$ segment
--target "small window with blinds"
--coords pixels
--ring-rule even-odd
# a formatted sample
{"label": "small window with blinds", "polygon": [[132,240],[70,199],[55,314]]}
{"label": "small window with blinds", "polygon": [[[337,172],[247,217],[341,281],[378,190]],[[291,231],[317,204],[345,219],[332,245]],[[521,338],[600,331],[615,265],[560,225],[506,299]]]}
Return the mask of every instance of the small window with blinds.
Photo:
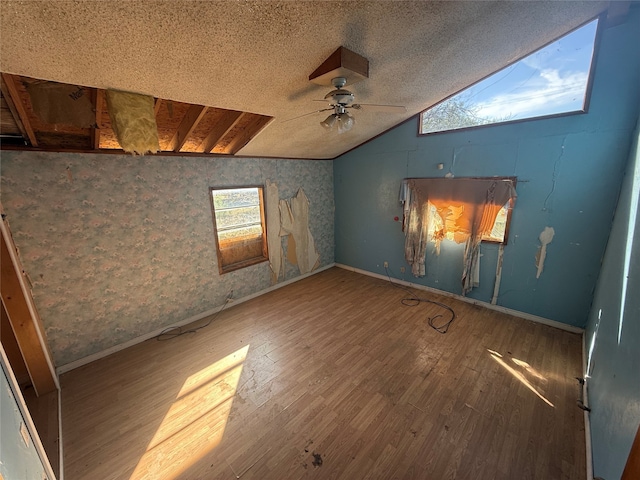
{"label": "small window with blinds", "polygon": [[219,270],[222,274],[268,260],[263,190],[263,186],[249,186],[247,187],[221,188],[210,188],[211,200]]}

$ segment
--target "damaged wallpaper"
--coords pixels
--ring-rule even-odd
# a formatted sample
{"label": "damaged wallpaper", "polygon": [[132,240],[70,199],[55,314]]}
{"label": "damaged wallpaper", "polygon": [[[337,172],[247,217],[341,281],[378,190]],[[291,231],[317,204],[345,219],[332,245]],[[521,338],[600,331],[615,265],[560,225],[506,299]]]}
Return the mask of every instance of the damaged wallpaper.
{"label": "damaged wallpaper", "polygon": [[[332,163],[328,161],[306,161],[263,159],[244,159],[44,153],[3,151],[1,200],[25,268],[32,283],[35,302],[43,322],[56,366],[61,366],[218,307],[232,289],[235,299],[247,296],[272,286],[268,261],[219,276],[208,188],[214,186],[264,185],[267,179],[277,184],[281,199],[292,198],[301,187],[309,199],[309,225],[320,259],[320,268],[334,261],[334,210]],[[299,269],[285,260],[284,281],[300,275]]]}

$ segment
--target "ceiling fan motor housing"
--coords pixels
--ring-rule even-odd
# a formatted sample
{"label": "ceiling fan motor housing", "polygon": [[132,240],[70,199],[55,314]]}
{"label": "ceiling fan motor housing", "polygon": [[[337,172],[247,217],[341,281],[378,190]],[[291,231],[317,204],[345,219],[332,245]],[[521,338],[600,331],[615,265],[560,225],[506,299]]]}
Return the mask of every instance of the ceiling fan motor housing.
{"label": "ceiling fan motor housing", "polygon": [[353,93],[343,88],[346,84],[346,77],[336,77],[332,79],[333,86],[337,88],[328,93],[324,98],[327,99],[331,99],[335,104],[344,105],[348,105],[352,103],[355,98]]}
{"label": "ceiling fan motor housing", "polygon": [[337,89],[328,93],[325,97],[325,99],[331,99],[334,103],[342,105],[348,105],[352,103],[355,98],[353,93],[347,90],[341,89]]}

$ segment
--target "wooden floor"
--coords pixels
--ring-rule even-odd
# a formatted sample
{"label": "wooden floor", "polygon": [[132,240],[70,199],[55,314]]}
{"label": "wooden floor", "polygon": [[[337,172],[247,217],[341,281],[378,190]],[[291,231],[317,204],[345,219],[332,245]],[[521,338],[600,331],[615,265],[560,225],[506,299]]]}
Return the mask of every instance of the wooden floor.
{"label": "wooden floor", "polygon": [[151,340],[61,376],[65,479],[310,479],[585,479],[584,418],[576,403],[579,392],[575,377],[581,374],[581,336],[448,299],[420,294],[452,305],[458,316],[447,334],[441,335],[427,325],[427,317],[445,312],[435,305],[402,306],[406,293],[380,280],[334,268],[224,311],[211,325],[197,333],[162,342]]}

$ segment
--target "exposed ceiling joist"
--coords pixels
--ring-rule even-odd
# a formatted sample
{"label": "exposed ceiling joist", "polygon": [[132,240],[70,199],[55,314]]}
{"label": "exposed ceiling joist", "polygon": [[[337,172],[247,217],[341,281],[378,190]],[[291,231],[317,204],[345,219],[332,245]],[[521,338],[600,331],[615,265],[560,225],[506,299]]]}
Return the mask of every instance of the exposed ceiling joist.
{"label": "exposed ceiling joist", "polygon": [[227,111],[214,128],[210,132],[201,144],[202,150],[205,153],[211,153],[217,144],[239,123],[245,112],[233,111]]}
{"label": "exposed ceiling joist", "polygon": [[180,152],[187,140],[189,136],[194,130],[207,111],[207,107],[199,105],[191,105],[176,132],[171,140],[167,149],[176,152]]}
{"label": "exposed ceiling joist", "polygon": [[[47,86],[46,90],[55,94],[48,100],[55,104],[62,97],[66,99],[66,95],[60,93],[68,90],[69,85],[2,73],[2,91],[16,125],[27,125],[31,133],[30,137],[26,128],[21,128],[23,138],[32,138],[31,145],[45,150],[60,151],[93,151],[121,149],[112,128],[105,98],[105,90],[87,87],[72,86],[73,93],[80,92],[90,98],[91,117],[89,129],[63,123],[53,124],[34,105],[30,90],[32,85]],[[251,113],[172,101],[159,98],[155,100],[154,108],[161,151],[180,153],[223,153],[234,154],[270,122],[271,117]],[[5,128],[15,134],[16,127],[4,121]]]}
{"label": "exposed ceiling joist", "polygon": [[3,87],[3,92],[3,93],[12,112],[19,117],[15,119],[17,124],[22,126],[21,130],[24,130],[24,135],[29,141],[32,147],[38,147],[38,142],[34,131],[29,120],[29,118],[22,101],[16,85],[14,76],[6,73],[2,73],[3,86],[5,86],[6,86],[6,95]]}
{"label": "exposed ceiling joist", "polygon": [[256,117],[240,132],[233,137],[227,146],[223,149],[222,153],[234,155],[241,149],[256,135],[273,119],[266,117]]}
{"label": "exposed ceiling joist", "polygon": [[104,106],[104,90],[100,89],[95,89],[93,97],[95,109],[95,115],[96,121],[91,133],[92,137],[91,142],[93,149],[100,149],[101,123]]}
{"label": "exposed ceiling joist", "polygon": [[157,98],[154,105],[154,115],[157,116],[158,112],[160,109],[162,105],[162,99],[158,98]]}
{"label": "exposed ceiling joist", "polygon": [[[21,121],[14,103],[8,91],[8,89],[2,77],[0,77],[1,90],[2,94],[2,99],[9,110],[9,115],[4,114],[1,119],[2,129],[1,133],[4,134],[10,131],[11,134],[15,134],[19,132],[23,139],[28,138],[26,131]],[[16,128],[12,128],[14,125]],[[14,131],[17,129],[18,132]]]}

